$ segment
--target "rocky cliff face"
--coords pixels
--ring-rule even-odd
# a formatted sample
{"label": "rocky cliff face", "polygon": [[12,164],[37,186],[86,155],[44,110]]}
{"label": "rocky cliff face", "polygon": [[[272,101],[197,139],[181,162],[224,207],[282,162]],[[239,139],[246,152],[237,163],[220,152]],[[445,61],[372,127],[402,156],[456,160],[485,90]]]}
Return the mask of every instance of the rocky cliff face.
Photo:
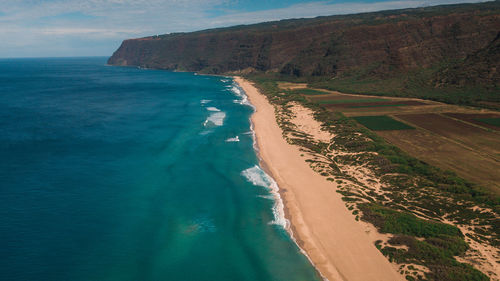
{"label": "rocky cliff face", "polygon": [[[343,16],[323,17],[312,19],[290,20],[188,33],[171,34],[137,39],[125,40],[109,60],[108,64],[188,71],[217,74],[246,71],[274,72],[300,77],[309,77],[313,76],[332,77],[352,76],[385,78],[395,74],[412,70],[438,68],[443,65],[448,65],[448,72],[435,79],[437,85],[464,77],[463,70],[471,64],[483,64],[485,69],[478,72],[483,73],[487,70],[489,82],[498,83],[500,79],[497,69],[498,63],[498,39],[500,28],[500,1],[486,3],[444,6],[419,9],[412,9]],[[477,75],[466,79],[477,81]],[[449,66],[458,63],[457,68]],[[491,59],[491,51],[496,58]]]}

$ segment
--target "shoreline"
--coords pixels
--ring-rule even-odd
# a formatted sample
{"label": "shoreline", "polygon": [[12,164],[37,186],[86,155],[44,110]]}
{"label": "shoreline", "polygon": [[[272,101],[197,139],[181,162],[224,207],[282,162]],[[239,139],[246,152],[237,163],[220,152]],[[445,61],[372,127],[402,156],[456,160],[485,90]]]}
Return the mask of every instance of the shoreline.
{"label": "shoreline", "polygon": [[[278,206],[282,207],[282,213],[285,224],[283,227],[285,231],[289,234],[291,239],[297,246],[302,254],[307,258],[318,274],[324,281],[331,281],[323,275],[315,265],[313,261],[306,251],[302,247],[303,241],[293,235],[296,231],[288,218],[291,216],[283,198],[284,197],[283,190],[276,181],[274,176],[269,168],[267,164],[262,158],[259,152],[259,147],[253,122],[251,117],[250,119],[251,123],[251,129],[253,136],[253,146],[259,161],[259,166],[262,170],[276,185],[276,190],[273,190],[273,195],[277,197],[275,200],[279,200],[279,202],[275,202],[275,207]],[[254,110],[253,115],[257,109],[255,106],[250,103]],[[239,83],[236,84],[240,85]]]}
{"label": "shoreline", "polygon": [[235,75],[234,80],[245,93],[255,110],[251,117],[251,121],[255,137],[255,144],[261,168],[277,183],[279,195],[283,203],[283,209],[285,217],[289,224],[286,229],[292,238],[324,279],[331,280],[403,280],[403,278],[383,255],[376,248],[367,233],[348,211],[336,190],[336,184],[328,181],[323,177],[312,170],[300,155],[299,148],[286,142],[282,135],[282,131],[276,122],[274,106],[269,103],[266,97],[262,94],[249,82]]}

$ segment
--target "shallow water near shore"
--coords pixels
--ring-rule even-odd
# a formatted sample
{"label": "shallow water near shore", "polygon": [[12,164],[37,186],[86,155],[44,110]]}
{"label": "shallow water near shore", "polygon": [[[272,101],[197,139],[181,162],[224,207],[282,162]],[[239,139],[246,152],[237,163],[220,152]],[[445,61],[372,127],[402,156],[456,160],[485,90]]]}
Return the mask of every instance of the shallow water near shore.
{"label": "shallow water near shore", "polygon": [[62,59],[14,59],[0,60],[0,189],[0,271],[2,280],[321,280],[314,268],[282,228],[271,191],[272,184],[259,167],[254,149],[249,118],[253,110],[231,79],[174,72],[105,66],[105,58],[66,58]]}

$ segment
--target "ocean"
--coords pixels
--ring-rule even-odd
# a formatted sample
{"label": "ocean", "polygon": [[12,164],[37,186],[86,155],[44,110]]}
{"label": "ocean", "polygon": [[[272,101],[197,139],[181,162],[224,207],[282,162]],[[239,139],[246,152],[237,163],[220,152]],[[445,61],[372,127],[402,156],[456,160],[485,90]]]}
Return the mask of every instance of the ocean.
{"label": "ocean", "polygon": [[253,145],[253,135],[249,118],[253,111],[244,94],[230,78],[155,70],[105,66],[106,58],[42,58],[38,59],[0,59],[0,223],[0,280],[201,280],[321,280],[316,271],[287,233],[280,203],[277,199],[275,183],[260,169]]}

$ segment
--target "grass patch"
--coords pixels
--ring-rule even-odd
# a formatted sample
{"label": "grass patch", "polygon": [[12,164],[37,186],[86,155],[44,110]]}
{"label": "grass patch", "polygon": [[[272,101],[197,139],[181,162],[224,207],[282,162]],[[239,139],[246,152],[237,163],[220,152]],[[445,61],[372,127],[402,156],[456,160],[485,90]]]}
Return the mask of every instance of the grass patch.
{"label": "grass patch", "polygon": [[[417,218],[414,214],[394,210],[389,208],[371,203],[373,204],[360,204],[359,206],[363,213],[362,219],[372,223],[382,232],[396,234],[388,241],[390,245],[398,246],[403,245],[408,246],[407,250],[388,246],[380,249],[384,255],[388,257],[390,261],[395,261],[398,263],[408,263],[423,264],[431,270],[426,277],[430,280],[452,281],[455,280],[489,280],[488,277],[478,270],[467,264],[459,262],[453,257],[463,255],[469,247],[463,239],[463,235],[459,229],[453,225]],[[416,237],[425,238],[422,240],[416,239]]]}
{"label": "grass patch", "polygon": [[352,118],[369,129],[374,130],[399,130],[414,129],[414,128],[404,123],[398,121],[386,115],[380,116],[359,116]]}
{"label": "grass patch", "polygon": [[479,119],[475,119],[477,120],[484,123],[495,126],[500,127],[500,118],[477,118]]}
{"label": "grass patch", "polygon": [[402,212],[374,204],[363,204],[359,206],[363,212],[363,219],[364,219],[372,223],[383,232],[387,233],[409,235],[428,238],[433,237],[438,237],[443,235],[463,237],[461,231],[456,227],[452,225],[421,219],[410,213]]}
{"label": "grass patch", "polygon": [[359,106],[359,105],[352,106],[348,106],[348,108],[362,108],[379,107],[391,107],[406,106],[410,106],[407,104],[378,104],[376,105],[363,105]]}
{"label": "grass patch", "polygon": [[309,89],[295,89],[297,90],[293,90],[293,92],[305,95],[327,95],[328,93],[321,91]]}
{"label": "grass patch", "polygon": [[349,99],[329,100],[321,100],[315,101],[319,104],[339,104],[358,103],[378,102],[388,101],[385,99],[374,98],[371,98],[367,99]]}

